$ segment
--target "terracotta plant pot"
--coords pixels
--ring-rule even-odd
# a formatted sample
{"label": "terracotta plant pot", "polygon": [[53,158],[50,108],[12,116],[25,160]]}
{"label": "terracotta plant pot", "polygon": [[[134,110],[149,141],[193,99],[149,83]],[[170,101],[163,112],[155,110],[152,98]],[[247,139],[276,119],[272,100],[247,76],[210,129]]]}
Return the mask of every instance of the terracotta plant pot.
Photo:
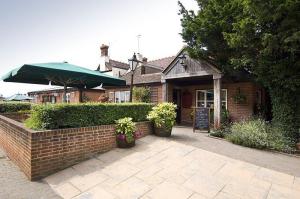
{"label": "terracotta plant pot", "polygon": [[130,148],[134,146],[135,146],[135,140],[134,140],[131,142],[129,144],[125,138],[125,136],[119,135],[116,137],[117,146],[120,148]]}
{"label": "terracotta plant pot", "polygon": [[171,131],[173,130],[167,130],[166,128],[162,127],[154,127],[154,134],[160,137],[170,137],[171,135]]}

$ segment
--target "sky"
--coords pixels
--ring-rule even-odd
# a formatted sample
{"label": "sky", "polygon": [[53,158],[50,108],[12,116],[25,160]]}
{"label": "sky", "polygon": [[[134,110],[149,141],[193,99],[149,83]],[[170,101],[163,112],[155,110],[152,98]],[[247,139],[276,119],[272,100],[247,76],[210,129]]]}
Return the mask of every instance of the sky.
{"label": "sky", "polygon": [[[179,11],[177,0],[110,0],[108,1],[99,0],[0,0],[0,77],[11,70],[24,64],[35,63],[58,62],[68,61],[70,63],[96,70],[99,63],[100,53],[100,45],[105,44],[109,45],[109,56],[113,59],[125,62],[138,50],[137,39],[137,35],[141,35],[140,42],[140,53],[150,60],[161,58],[174,55],[181,49],[184,44],[180,35],[181,29]],[[50,86],[44,85],[37,85],[14,83],[9,83],[0,81],[0,94],[7,97],[17,93],[25,94],[30,91],[50,88]],[[197,10],[197,4],[195,0],[181,0],[187,9]]]}

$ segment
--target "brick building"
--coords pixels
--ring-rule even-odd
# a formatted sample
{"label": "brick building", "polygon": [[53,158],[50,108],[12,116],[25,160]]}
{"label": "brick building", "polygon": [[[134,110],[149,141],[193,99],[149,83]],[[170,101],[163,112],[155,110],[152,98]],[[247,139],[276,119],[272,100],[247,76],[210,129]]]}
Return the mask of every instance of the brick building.
{"label": "brick building", "polygon": [[[231,120],[235,121],[251,117],[255,114],[258,108],[262,107],[266,104],[267,98],[263,88],[256,84],[246,72],[237,73],[237,74],[224,75],[215,66],[204,60],[195,60],[189,57],[185,51],[181,50],[177,55],[152,61],[148,61],[144,57],[142,62],[137,68],[134,74],[133,85],[139,87],[149,87],[151,91],[151,102],[156,103],[167,101],[177,104],[177,123],[192,124],[192,113],[194,107],[207,107],[211,108],[214,118],[215,125],[221,122],[220,121],[222,110],[228,110]],[[105,92],[111,102],[125,102],[129,100],[129,92],[130,88],[131,72],[127,72],[122,76],[126,81],[126,86],[120,87],[105,87]]]}
{"label": "brick building", "polygon": [[[67,90],[66,99],[67,103],[71,103],[90,102],[100,102],[103,97],[105,92],[104,89],[100,88],[92,89],[84,89],[72,88],[68,88]],[[62,88],[54,88],[52,89],[48,89],[37,91],[33,91],[28,93],[28,97],[29,96],[33,99],[33,103],[41,104],[52,103],[62,103],[63,101],[64,89]]]}
{"label": "brick building", "polygon": [[[133,85],[137,87],[146,87],[150,88],[151,94],[151,103],[158,103],[166,101],[177,104],[177,122],[191,124],[192,120],[193,107],[207,107],[211,108],[214,118],[214,124],[220,124],[222,110],[228,110],[232,121],[235,121],[250,117],[255,114],[258,109],[267,105],[268,98],[264,89],[254,82],[248,73],[244,72],[229,75],[225,75],[212,64],[204,60],[195,60],[189,57],[187,53],[182,48],[177,55],[151,61],[139,54],[137,57],[141,61],[134,73]],[[103,89],[85,89],[81,90],[74,88],[68,89],[68,102],[73,103],[92,101],[105,101],[119,103],[128,102],[130,94],[131,71],[128,64],[114,60],[109,57],[109,46],[103,44],[100,48],[101,54],[100,59],[100,63],[97,69],[100,72],[104,72],[113,76],[121,77],[126,80],[126,86],[107,86],[103,85]],[[28,95],[34,98],[36,103],[57,103],[62,102],[63,89],[48,90],[31,92]]]}

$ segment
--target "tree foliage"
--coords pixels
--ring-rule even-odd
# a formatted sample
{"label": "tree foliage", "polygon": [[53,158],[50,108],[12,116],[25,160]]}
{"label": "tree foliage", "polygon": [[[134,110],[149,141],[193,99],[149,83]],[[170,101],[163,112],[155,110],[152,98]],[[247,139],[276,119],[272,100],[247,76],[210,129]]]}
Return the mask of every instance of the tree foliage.
{"label": "tree foliage", "polygon": [[295,93],[299,92],[300,82],[300,27],[299,23],[300,19],[300,0],[294,0],[197,0],[200,10],[196,13],[186,10],[179,1],[182,26],[182,36],[184,40],[188,45],[188,50],[192,57],[207,59],[215,63],[225,73],[234,70],[244,69],[250,73],[269,90],[271,96],[273,113],[273,121],[286,130],[288,136],[294,136],[297,114],[296,110],[300,108],[295,102],[297,98]]}

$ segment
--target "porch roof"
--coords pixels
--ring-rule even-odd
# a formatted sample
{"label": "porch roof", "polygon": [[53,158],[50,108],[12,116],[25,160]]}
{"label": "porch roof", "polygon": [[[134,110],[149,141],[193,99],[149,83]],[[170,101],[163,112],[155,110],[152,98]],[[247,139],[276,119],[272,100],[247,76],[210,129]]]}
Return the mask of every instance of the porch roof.
{"label": "porch roof", "polygon": [[[212,76],[222,77],[222,72],[213,65],[205,60],[197,60],[190,58],[186,52],[184,47],[176,56],[173,60],[165,70],[163,70],[162,80],[163,82],[168,79],[172,79],[187,78],[193,77]],[[186,58],[185,65],[180,64],[180,57],[184,55]]]}

